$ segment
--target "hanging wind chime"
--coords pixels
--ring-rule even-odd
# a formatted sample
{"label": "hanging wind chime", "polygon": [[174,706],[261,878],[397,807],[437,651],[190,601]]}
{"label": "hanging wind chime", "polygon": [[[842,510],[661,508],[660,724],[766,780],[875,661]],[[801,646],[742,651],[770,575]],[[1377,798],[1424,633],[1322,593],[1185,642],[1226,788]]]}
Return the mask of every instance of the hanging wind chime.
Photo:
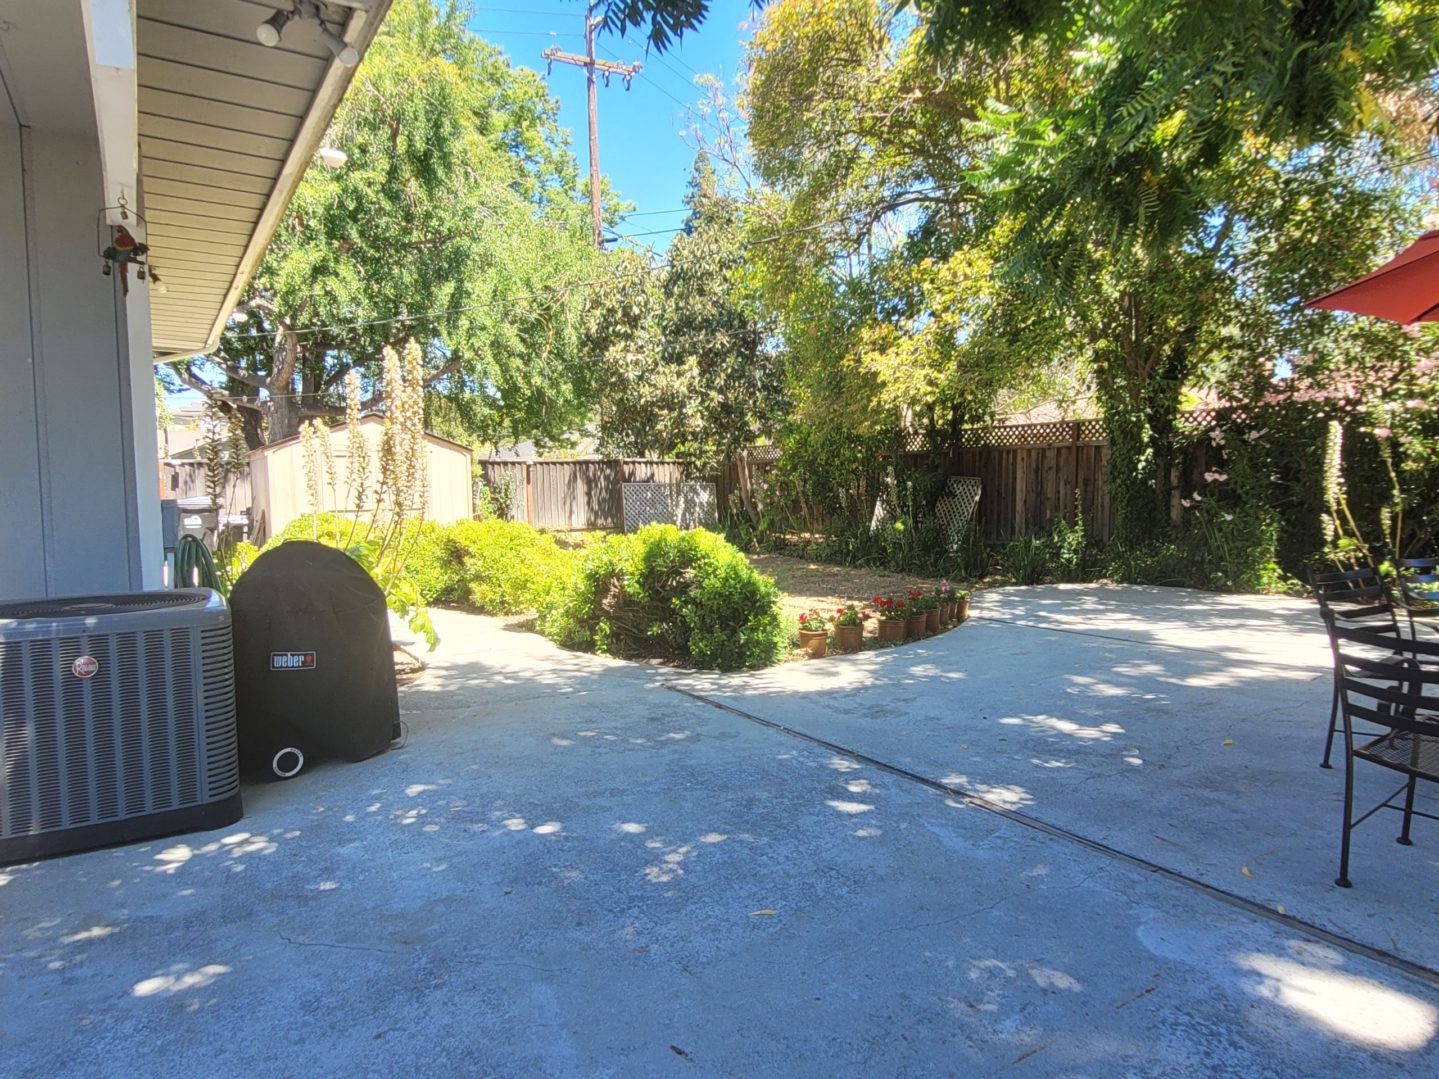
{"label": "hanging wind chime", "polygon": [[[123,294],[128,296],[128,268],[135,265],[137,280],[145,280],[148,274],[153,283],[160,284],[160,277],[147,262],[149,246],[135,238],[126,223],[132,220],[143,227],[146,223],[143,215],[130,210],[125,196],[120,194],[117,205],[102,208],[97,215],[97,246],[102,262],[102,275],[109,276],[118,270]],[[121,223],[112,225],[106,223],[106,213],[117,209]]]}

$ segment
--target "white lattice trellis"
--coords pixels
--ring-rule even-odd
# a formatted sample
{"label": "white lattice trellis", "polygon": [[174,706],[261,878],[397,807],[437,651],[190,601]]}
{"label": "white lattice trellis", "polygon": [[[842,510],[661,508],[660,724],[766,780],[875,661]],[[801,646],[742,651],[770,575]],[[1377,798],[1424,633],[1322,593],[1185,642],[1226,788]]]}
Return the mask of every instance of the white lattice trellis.
{"label": "white lattice trellis", "polygon": [[677,484],[647,483],[623,483],[623,511],[625,532],[631,532],[649,523],[669,523],[685,529],[701,527],[714,528],[718,526],[718,503],[716,487],[713,483],[686,482]]}
{"label": "white lattice trellis", "polygon": [[623,515],[625,532],[633,532],[647,523],[675,523],[675,508],[669,485],[656,483],[624,483],[623,488]]}
{"label": "white lattice trellis", "polygon": [[701,528],[718,528],[718,502],[716,485],[712,483],[696,482],[683,482],[677,485],[674,518],[679,527],[686,529]]}
{"label": "white lattice trellis", "polygon": [[950,477],[947,481],[946,494],[936,502],[936,515],[942,528],[947,547],[952,551],[960,546],[965,531],[973,518],[982,492],[982,480],[977,477]]}

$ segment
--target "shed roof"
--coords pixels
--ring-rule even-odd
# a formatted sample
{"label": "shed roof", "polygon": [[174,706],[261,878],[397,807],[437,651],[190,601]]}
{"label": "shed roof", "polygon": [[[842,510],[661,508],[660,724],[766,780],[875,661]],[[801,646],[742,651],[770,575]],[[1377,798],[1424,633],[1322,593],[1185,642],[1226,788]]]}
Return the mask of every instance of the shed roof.
{"label": "shed roof", "polygon": [[[464,452],[469,457],[474,453],[470,447],[462,443],[426,431],[424,437],[428,443],[451,448]],[[267,454],[276,449],[293,445],[301,442],[301,436],[296,435],[264,446],[251,451],[249,457],[254,457]],[[362,416],[359,422],[364,427],[384,424],[384,416],[371,413]],[[342,425],[331,430],[342,431],[346,428]]]}

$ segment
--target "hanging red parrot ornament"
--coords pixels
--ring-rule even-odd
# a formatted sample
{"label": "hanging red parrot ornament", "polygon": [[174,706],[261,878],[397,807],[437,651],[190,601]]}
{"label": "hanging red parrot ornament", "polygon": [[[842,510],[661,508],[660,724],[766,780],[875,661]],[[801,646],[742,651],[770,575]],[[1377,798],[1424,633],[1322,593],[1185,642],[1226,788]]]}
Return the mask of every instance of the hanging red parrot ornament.
{"label": "hanging red parrot ornament", "polygon": [[133,263],[140,267],[138,275],[142,280],[144,276],[144,258],[148,251],[148,245],[137,241],[124,225],[114,227],[110,245],[101,254],[106,261],[102,270],[107,277],[111,272],[111,265],[118,267],[123,294],[128,296],[128,266]]}

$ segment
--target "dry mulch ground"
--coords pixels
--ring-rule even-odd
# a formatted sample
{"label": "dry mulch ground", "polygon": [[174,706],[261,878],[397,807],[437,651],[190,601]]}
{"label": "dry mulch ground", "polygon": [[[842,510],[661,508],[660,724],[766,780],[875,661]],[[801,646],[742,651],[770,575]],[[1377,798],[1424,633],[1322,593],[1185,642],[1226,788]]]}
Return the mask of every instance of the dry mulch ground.
{"label": "dry mulch ground", "polygon": [[[748,559],[757,570],[773,578],[782,591],[781,606],[788,613],[795,615],[814,608],[827,613],[846,603],[853,603],[868,611],[875,596],[902,593],[910,587],[933,589],[939,580],[859,567],[839,566],[772,554],[748,554]],[[877,634],[877,623],[871,618],[865,622],[865,646],[869,646]]]}

